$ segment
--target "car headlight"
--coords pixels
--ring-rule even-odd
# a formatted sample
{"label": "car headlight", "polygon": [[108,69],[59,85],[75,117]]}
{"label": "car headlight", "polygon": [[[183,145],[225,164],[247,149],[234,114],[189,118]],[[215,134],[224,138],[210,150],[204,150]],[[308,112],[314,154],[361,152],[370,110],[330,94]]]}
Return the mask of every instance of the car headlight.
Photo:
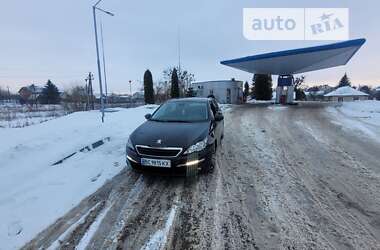
{"label": "car headlight", "polygon": [[184,153],[185,154],[190,154],[194,152],[198,152],[204,150],[206,148],[208,140],[207,136],[206,138],[189,147]]}
{"label": "car headlight", "polygon": [[133,150],[135,150],[134,145],[133,146],[132,142],[130,138],[128,138],[127,147]]}

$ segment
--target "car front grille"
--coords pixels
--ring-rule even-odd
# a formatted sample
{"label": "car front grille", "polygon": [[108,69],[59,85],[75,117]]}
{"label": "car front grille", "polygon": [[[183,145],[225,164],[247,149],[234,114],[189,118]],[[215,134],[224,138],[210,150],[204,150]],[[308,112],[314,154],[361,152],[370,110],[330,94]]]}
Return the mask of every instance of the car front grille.
{"label": "car front grille", "polygon": [[168,147],[152,147],[141,145],[136,145],[136,149],[138,153],[139,154],[143,156],[160,157],[176,157],[182,152],[182,148]]}

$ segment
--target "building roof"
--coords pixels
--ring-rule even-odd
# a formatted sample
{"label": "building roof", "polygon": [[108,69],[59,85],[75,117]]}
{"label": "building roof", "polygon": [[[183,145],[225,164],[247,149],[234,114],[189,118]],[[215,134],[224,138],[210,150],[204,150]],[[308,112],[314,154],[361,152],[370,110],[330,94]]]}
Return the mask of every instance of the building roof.
{"label": "building roof", "polygon": [[346,87],[341,87],[323,96],[328,97],[336,97],[353,96],[367,96],[369,95],[365,93],[357,90],[349,86],[344,86]]}
{"label": "building roof", "polygon": [[357,39],[337,43],[312,47],[289,50],[262,54],[244,57],[230,60],[222,61],[221,64],[252,73],[282,75],[294,74],[301,73],[345,65],[361,47],[365,43],[366,39]]}
{"label": "building roof", "polygon": [[32,85],[25,86],[21,88],[20,88],[19,92],[23,89],[27,89],[29,91],[33,94],[38,94],[42,93],[43,89],[43,87],[38,86],[34,84],[30,84]]}

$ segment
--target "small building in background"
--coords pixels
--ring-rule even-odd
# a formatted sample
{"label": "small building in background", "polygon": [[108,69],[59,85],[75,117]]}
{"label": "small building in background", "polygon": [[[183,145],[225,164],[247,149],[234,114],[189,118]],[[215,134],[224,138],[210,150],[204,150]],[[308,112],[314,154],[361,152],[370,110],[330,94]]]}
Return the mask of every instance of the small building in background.
{"label": "small building in background", "polygon": [[35,85],[36,84],[30,84],[32,85],[22,87],[18,92],[20,96],[23,103],[37,103],[38,100],[43,91],[43,87]]}
{"label": "small building in background", "polygon": [[192,83],[193,90],[195,91],[197,97],[207,97],[210,95],[214,95],[218,102],[222,104],[238,104],[242,103],[243,99],[243,82],[232,79],[232,80],[207,81],[203,82],[196,82]]}
{"label": "small building in background", "polygon": [[131,98],[132,102],[137,103],[144,103],[145,99],[144,98],[144,91],[138,91],[134,93],[133,92],[132,99]]}
{"label": "small building in background", "polygon": [[367,100],[369,99],[369,95],[365,93],[355,89],[349,86],[346,86],[338,88],[337,89],[329,93],[324,95],[326,101],[344,102],[349,101]]}

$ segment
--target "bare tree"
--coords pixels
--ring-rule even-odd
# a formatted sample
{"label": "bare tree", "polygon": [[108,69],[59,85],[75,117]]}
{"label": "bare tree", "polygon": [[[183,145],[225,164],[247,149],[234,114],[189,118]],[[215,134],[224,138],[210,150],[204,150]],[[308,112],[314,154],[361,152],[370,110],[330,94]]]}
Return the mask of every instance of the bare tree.
{"label": "bare tree", "polygon": [[74,111],[79,111],[86,110],[87,98],[86,88],[82,86],[74,86],[66,92],[64,100],[64,103],[69,110]]}
{"label": "bare tree", "polygon": [[303,87],[302,85],[304,84],[306,77],[303,75],[299,76],[301,77],[296,77],[294,81],[294,88],[296,95],[296,100],[305,100],[306,98],[305,91],[304,93]]}
{"label": "bare tree", "polygon": [[170,67],[163,71],[164,80],[168,82],[169,83],[171,83],[172,76],[174,68],[177,72],[177,74],[179,82],[180,95],[183,97],[187,89],[191,87],[191,83],[195,81],[195,77],[194,74],[188,71],[183,69],[179,70],[179,68],[177,67]]}

